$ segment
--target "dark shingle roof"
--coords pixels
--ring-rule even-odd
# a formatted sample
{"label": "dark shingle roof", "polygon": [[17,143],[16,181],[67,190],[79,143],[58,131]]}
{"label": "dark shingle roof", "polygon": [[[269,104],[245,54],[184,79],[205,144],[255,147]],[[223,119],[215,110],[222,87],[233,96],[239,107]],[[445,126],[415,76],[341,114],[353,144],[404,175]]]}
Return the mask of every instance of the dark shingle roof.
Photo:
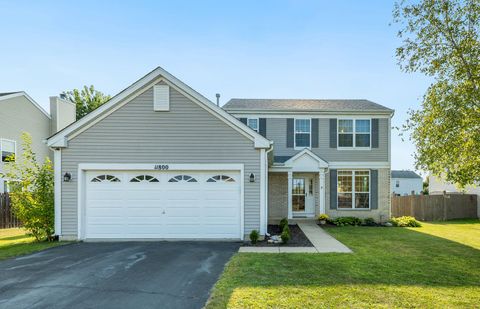
{"label": "dark shingle roof", "polygon": [[233,98],[224,105],[223,108],[228,111],[233,110],[276,111],[370,111],[393,112],[393,110],[381,105],[368,100],[361,99],[333,100],[295,99],[243,99]]}
{"label": "dark shingle roof", "polygon": [[4,93],[0,93],[0,96],[4,96],[12,94],[18,93],[20,92],[6,92]]}
{"label": "dark shingle roof", "polygon": [[392,170],[391,173],[391,177],[394,178],[421,178],[419,179],[423,178],[417,174],[413,171],[405,170]]}
{"label": "dark shingle roof", "polygon": [[274,156],[274,163],[284,163],[289,160],[292,156]]}

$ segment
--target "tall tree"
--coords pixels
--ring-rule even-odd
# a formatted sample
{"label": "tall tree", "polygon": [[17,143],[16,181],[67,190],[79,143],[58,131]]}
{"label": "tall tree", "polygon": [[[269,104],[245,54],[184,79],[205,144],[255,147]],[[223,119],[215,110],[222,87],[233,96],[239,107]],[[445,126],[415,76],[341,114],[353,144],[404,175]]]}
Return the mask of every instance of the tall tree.
{"label": "tall tree", "polygon": [[411,133],[411,139],[416,147],[415,159],[418,168],[443,176],[446,180],[456,183],[462,187],[480,181],[480,42],[479,37],[480,15],[480,0],[421,0],[415,3],[397,2],[394,9],[394,20],[400,27],[398,34],[403,43],[396,51],[397,59],[402,70],[406,72],[420,72],[432,77],[434,81],[427,90],[423,98],[421,109],[410,112],[410,116],[403,129]]}
{"label": "tall tree", "polygon": [[96,90],[92,84],[90,87],[84,86],[81,90],[77,89],[70,91],[63,92],[67,99],[76,104],[76,118],[77,120],[83,117],[95,109],[107,102],[111,97],[102,93],[102,92]]}

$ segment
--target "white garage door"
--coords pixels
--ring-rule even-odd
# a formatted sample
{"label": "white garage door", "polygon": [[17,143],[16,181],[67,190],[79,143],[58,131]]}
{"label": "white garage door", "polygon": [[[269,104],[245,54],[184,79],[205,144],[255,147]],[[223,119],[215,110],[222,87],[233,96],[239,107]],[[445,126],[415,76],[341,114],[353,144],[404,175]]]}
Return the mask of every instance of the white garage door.
{"label": "white garage door", "polygon": [[148,238],[194,239],[210,239],[214,238],[237,239],[241,238],[240,171],[202,171],[160,172],[138,171],[87,171],[86,175],[85,230],[85,238],[103,238],[135,239]]}

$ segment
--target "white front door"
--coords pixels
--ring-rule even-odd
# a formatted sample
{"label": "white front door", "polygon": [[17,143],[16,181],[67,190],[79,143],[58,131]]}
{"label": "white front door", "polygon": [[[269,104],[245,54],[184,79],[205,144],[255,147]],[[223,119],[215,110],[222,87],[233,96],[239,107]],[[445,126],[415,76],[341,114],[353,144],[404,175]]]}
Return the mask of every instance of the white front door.
{"label": "white front door", "polygon": [[85,230],[85,239],[132,239],[155,238],[186,239],[240,239],[242,234],[241,227],[241,180],[239,171],[183,171],[86,171],[86,197],[84,218]]}
{"label": "white front door", "polygon": [[307,176],[301,176],[299,177],[295,176],[292,180],[292,213],[294,217],[302,217],[307,216],[309,217],[314,215],[315,211],[314,207],[315,203],[314,188],[313,181],[313,177]]}

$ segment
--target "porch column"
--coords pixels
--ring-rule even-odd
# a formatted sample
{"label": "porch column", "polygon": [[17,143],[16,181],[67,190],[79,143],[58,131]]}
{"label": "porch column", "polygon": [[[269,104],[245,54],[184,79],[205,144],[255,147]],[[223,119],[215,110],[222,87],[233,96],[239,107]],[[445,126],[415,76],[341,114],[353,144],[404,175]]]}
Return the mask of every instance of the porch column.
{"label": "porch column", "polygon": [[325,172],[322,168],[319,173],[319,194],[320,214],[324,214],[326,210],[325,209]]}
{"label": "porch column", "polygon": [[289,219],[293,218],[292,211],[292,186],[293,180],[292,182],[293,177],[293,173],[292,171],[288,171],[288,209],[288,219]]}

